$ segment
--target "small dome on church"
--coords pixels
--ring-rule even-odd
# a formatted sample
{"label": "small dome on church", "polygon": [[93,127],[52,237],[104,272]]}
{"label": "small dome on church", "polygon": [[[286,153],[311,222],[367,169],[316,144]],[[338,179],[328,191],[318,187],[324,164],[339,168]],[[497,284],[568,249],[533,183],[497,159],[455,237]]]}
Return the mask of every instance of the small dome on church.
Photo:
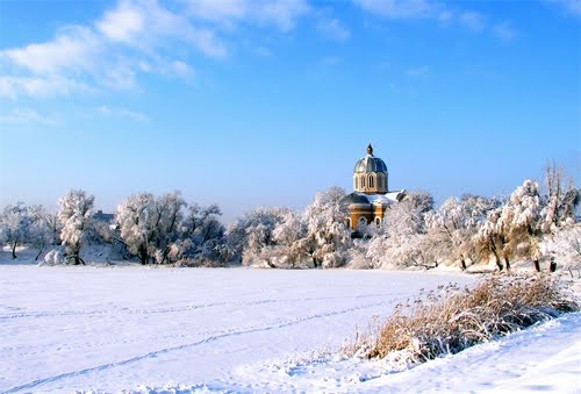
{"label": "small dome on church", "polygon": [[382,172],[387,172],[387,167],[384,161],[377,157],[373,156],[373,149],[370,143],[367,148],[367,155],[356,162],[354,169],[354,173]]}
{"label": "small dome on church", "polygon": [[343,197],[343,201],[348,204],[370,204],[369,200],[363,195],[357,192],[353,192]]}

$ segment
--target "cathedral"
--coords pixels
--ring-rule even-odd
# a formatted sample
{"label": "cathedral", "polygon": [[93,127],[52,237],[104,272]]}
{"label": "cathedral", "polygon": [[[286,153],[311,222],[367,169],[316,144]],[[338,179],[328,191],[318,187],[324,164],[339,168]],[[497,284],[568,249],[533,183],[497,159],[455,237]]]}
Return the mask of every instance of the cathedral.
{"label": "cathedral", "polygon": [[367,148],[367,155],[358,160],[354,167],[353,174],[353,185],[354,191],[345,197],[345,201],[348,206],[350,215],[347,221],[352,230],[356,230],[362,224],[370,224],[381,225],[387,208],[392,205],[402,200],[405,195],[405,190],[397,191],[389,191],[388,184],[388,171],[385,163],[381,158],[373,156],[373,148],[370,143]]}

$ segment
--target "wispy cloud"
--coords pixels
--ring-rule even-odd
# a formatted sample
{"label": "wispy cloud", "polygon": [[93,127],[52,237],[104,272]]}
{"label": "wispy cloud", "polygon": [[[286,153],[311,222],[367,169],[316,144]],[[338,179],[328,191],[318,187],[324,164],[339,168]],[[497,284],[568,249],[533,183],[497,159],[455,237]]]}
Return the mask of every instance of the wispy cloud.
{"label": "wispy cloud", "polygon": [[335,67],[339,65],[343,62],[342,58],[338,56],[326,56],[322,58],[320,62],[320,66],[325,67],[323,68]]}
{"label": "wispy cloud", "polygon": [[125,108],[116,108],[105,105],[100,106],[96,109],[98,113],[104,116],[109,116],[122,117],[130,119],[134,121],[141,122],[147,122],[151,119],[148,116],[140,112],[129,110]]}
{"label": "wispy cloud", "polygon": [[5,97],[13,100],[22,96],[41,97],[39,98],[58,96],[67,96],[73,94],[82,92],[84,93],[93,91],[93,88],[83,82],[57,75],[36,76],[36,75],[23,76],[13,75],[0,76],[0,97]]}
{"label": "wispy cloud", "polygon": [[439,4],[425,0],[355,0],[353,1],[367,11],[387,18],[398,19],[438,18],[441,13],[445,11],[445,7]]}
{"label": "wispy cloud", "polygon": [[22,125],[31,124],[50,125],[54,125],[58,123],[54,117],[39,114],[38,112],[32,109],[28,108],[16,108],[9,112],[0,114],[0,124]]}
{"label": "wispy cloud", "polygon": [[310,8],[306,0],[198,0],[189,2],[189,13],[195,17],[230,27],[239,22],[257,22],[261,24],[274,26],[282,31],[288,31],[294,28],[296,22],[299,17],[309,12]]}
{"label": "wispy cloud", "polygon": [[[518,31],[507,22],[499,23],[495,23],[485,14],[468,9],[462,9],[458,7],[459,2],[453,6],[441,2],[430,0],[352,0],[354,4],[360,6],[363,10],[381,17],[390,19],[411,20],[424,19],[436,21],[445,26],[456,25],[468,30],[476,33],[485,32],[490,33],[504,42],[508,42],[518,35]],[[546,0],[551,1],[566,3],[572,8],[576,10],[575,6],[568,3],[574,3],[574,0]],[[581,0],[575,0],[578,4],[581,4]]]}
{"label": "wispy cloud", "polygon": [[326,37],[330,39],[335,41],[342,42],[348,40],[350,36],[350,31],[336,18],[325,19],[320,20],[317,24],[317,29]]}
{"label": "wispy cloud", "polygon": [[0,64],[7,72],[0,77],[0,96],[15,99],[21,96],[43,97],[52,96],[62,96],[99,89],[123,89],[134,88],[139,73],[150,73],[188,78],[193,76],[193,69],[184,59],[176,58],[174,53],[186,53],[192,47],[209,57],[224,57],[227,53],[226,48],[210,30],[196,27],[184,17],[162,7],[155,1],[140,1],[124,0],[92,24],[83,26],[69,26],[59,29],[52,40],[0,51]]}
{"label": "wispy cloud", "polygon": [[467,11],[461,13],[458,17],[461,25],[467,28],[472,31],[476,32],[480,32],[484,30],[485,26],[484,16],[477,12],[471,11]]}
{"label": "wispy cloud", "polygon": [[558,7],[567,14],[572,16],[581,17],[581,0],[544,0],[547,4],[552,4]]}
{"label": "wispy cloud", "polygon": [[428,65],[421,65],[423,66],[409,68],[405,71],[405,75],[408,77],[412,78],[425,79],[429,77],[431,73],[431,67]]}
{"label": "wispy cloud", "polygon": [[517,37],[518,33],[511,25],[511,24],[507,22],[503,22],[493,26],[493,31],[496,36],[502,41],[507,43],[513,41]]}
{"label": "wispy cloud", "polygon": [[15,99],[22,96],[44,97],[51,96],[64,96],[89,90],[132,89],[139,85],[140,74],[153,74],[179,77],[188,80],[194,76],[194,67],[190,64],[192,56],[201,55],[211,58],[226,58],[229,53],[224,37],[219,37],[219,27],[226,23],[251,23],[272,26],[284,32],[293,29],[298,18],[311,10],[306,0],[219,0],[199,0],[194,2],[178,1],[170,7],[157,0],[119,0],[119,2],[90,24],[66,26],[58,30],[52,40],[0,51],[0,67],[7,71],[0,78],[0,96]]}
{"label": "wispy cloud", "polygon": [[211,30],[199,27],[181,13],[171,11],[155,1],[122,0],[115,8],[108,11],[103,18],[95,22],[95,28],[111,42],[124,44],[132,48],[147,52],[167,46],[170,41],[188,44],[193,44],[194,48],[211,57],[222,57],[227,55],[227,51],[224,45]]}

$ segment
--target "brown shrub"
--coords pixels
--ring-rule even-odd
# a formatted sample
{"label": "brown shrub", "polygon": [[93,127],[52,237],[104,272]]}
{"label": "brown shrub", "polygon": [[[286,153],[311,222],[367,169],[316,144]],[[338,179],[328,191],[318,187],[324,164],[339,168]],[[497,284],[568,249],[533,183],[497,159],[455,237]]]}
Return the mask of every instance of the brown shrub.
{"label": "brown shrub", "polygon": [[369,358],[382,358],[399,354],[412,363],[423,362],[448,353],[456,353],[466,348],[529,326],[537,322],[553,318],[564,312],[578,310],[579,306],[564,294],[556,279],[546,275],[523,276],[519,275],[493,275],[474,287],[461,290],[456,285],[440,288],[442,296],[433,291],[420,296],[410,305],[398,305],[394,314],[372,335],[367,334],[357,339],[355,344],[344,348],[352,353],[362,353]]}

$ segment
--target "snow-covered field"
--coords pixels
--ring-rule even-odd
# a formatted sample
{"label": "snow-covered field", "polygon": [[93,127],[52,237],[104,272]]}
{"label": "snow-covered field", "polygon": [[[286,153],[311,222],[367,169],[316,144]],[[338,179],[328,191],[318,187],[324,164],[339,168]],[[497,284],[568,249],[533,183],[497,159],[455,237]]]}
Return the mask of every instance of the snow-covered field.
{"label": "snow-covered field", "polygon": [[386,316],[396,303],[416,295],[421,288],[430,289],[452,281],[462,284],[471,283],[475,278],[458,274],[335,270],[292,271],[244,269],[191,269],[124,267],[41,267],[26,265],[2,265],[0,271],[0,392],[69,392],[77,390],[107,392],[131,391],[144,392],[376,392],[523,391],[581,392],[581,314],[572,314],[494,342],[475,347],[456,355],[439,359],[409,370],[397,372],[395,366],[383,362],[340,358],[333,353],[346,339],[353,338],[356,328],[365,329],[373,315]]}

